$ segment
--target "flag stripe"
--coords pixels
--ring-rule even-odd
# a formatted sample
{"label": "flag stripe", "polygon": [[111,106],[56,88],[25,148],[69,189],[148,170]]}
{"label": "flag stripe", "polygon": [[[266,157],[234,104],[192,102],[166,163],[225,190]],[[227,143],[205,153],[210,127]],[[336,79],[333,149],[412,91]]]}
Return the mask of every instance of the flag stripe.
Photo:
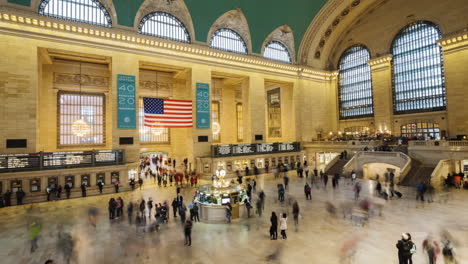
{"label": "flag stripe", "polygon": [[143,98],[144,106],[144,125],[148,127],[193,127],[193,118],[192,101],[182,100],[177,100],[157,98],[148,98]]}

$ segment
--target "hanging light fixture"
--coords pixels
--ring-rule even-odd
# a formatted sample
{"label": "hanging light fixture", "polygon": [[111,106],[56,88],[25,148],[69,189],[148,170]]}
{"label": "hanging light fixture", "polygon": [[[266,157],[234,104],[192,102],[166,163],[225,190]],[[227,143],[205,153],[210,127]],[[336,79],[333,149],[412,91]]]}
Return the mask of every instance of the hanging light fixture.
{"label": "hanging light fixture", "polygon": [[81,63],[80,61],[80,65],[79,86],[80,90],[79,95],[79,112],[80,118],[73,123],[71,128],[74,135],[78,137],[82,137],[90,133],[90,128],[88,124],[82,117],[82,103],[81,98],[82,100],[81,88],[83,80],[83,78],[81,68]]}

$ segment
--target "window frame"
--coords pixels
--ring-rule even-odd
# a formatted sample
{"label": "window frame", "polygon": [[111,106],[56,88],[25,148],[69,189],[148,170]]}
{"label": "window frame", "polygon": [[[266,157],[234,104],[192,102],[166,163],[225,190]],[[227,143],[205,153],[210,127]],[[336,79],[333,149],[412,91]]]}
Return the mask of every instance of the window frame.
{"label": "window frame", "polygon": [[[445,111],[447,107],[447,101],[444,59],[442,48],[436,42],[430,45],[426,45],[424,48],[428,49],[430,46],[434,47],[438,47],[440,58],[440,66],[432,69],[438,71],[440,68],[440,75],[433,75],[426,77],[419,78],[415,80],[413,79],[411,83],[407,82],[412,88],[415,85],[419,85],[423,82],[436,77],[441,81],[441,85],[434,85],[431,87],[437,87],[442,89],[442,96],[423,97],[425,96],[410,97],[403,99],[409,102],[413,101],[413,108],[405,110],[397,110],[397,105],[404,101],[402,100],[397,101],[396,81],[395,64],[395,56],[394,52],[396,41],[402,37],[405,31],[419,24],[425,24],[436,30],[439,36],[438,40],[442,39],[442,33],[440,27],[436,24],[430,21],[421,20],[409,24],[402,28],[395,36],[390,47],[390,50],[393,57],[391,64],[392,90],[393,115],[399,115],[415,113],[420,113],[441,111]],[[426,107],[422,108],[416,108],[415,104],[422,104],[422,101],[430,99],[432,100],[441,98],[443,101],[443,106],[429,107],[426,103]],[[425,68],[428,65],[423,65],[411,70],[406,71],[409,73],[413,73]],[[429,90],[417,89],[406,89],[405,92],[420,90],[419,92],[429,91],[433,91],[434,89]],[[409,51],[412,52],[420,53],[421,48]],[[426,57],[435,58],[435,55],[426,55]],[[427,37],[418,41],[428,41]],[[418,57],[413,56],[410,61]],[[413,40],[407,43],[415,43]],[[406,67],[410,67],[411,65]]]}
{"label": "window frame", "polygon": [[61,1],[59,0],[42,0],[39,5],[38,10],[38,14],[49,17],[76,22],[81,23],[109,28],[113,27],[112,26],[112,20],[111,16],[109,12],[106,8],[100,1],[96,0],[86,0],[93,2],[99,10],[103,12],[104,17],[108,24],[104,24],[99,22],[95,22],[87,20],[73,18],[69,16],[52,14],[53,13],[45,13],[45,8],[49,5],[51,1]]}
{"label": "window frame", "polygon": [[[293,63],[292,57],[290,52],[287,46],[280,41],[278,40],[272,40],[266,44],[263,53],[263,57],[266,59],[275,61],[280,62],[291,64]],[[285,61],[283,60],[270,57],[266,57],[265,53],[270,44],[277,44],[284,48],[285,50],[283,51],[287,54],[288,60],[289,61]],[[269,48],[272,49],[274,48]]]}
{"label": "window frame", "polygon": [[[218,29],[212,33],[212,35],[210,39],[209,47],[215,49],[223,51],[230,52],[238,54],[248,55],[249,54],[249,50],[248,49],[247,44],[240,34],[234,30],[230,28],[220,28]],[[215,37],[216,37],[223,32],[229,32],[233,34],[238,38],[232,41],[240,41],[245,52],[240,52],[233,49],[231,49],[224,47],[214,47],[213,44]]]}
{"label": "window frame", "polygon": [[[56,107],[57,111],[57,148],[82,147],[86,147],[105,146],[107,142],[107,138],[106,136],[107,132],[106,127],[106,113],[107,115],[106,106],[106,95],[103,93],[83,93],[72,91],[64,90],[60,90],[57,95],[57,103]],[[60,101],[61,95],[76,95],[81,96],[85,95],[92,96],[98,96],[102,98],[102,131],[103,141],[102,143],[84,144],[62,144],[60,139],[62,135],[61,132],[61,120],[60,122],[61,114],[61,109],[60,111],[61,106]],[[82,119],[82,114],[81,117]]]}
{"label": "window frame", "polygon": [[[374,97],[372,81],[372,71],[370,65],[367,64],[367,61],[371,59],[371,54],[369,50],[365,45],[361,44],[357,44],[349,47],[345,50],[344,50],[339,59],[337,67],[338,69],[338,81],[337,85],[338,93],[338,104],[339,120],[357,119],[362,118],[373,117],[375,113],[374,110]],[[343,112],[350,109],[343,109],[343,103],[342,98],[343,94],[341,81],[342,77],[342,71],[340,68],[345,57],[349,55],[351,50],[355,48],[361,48],[367,52],[368,56],[368,60],[363,64],[357,65],[345,70],[349,70],[358,67],[366,67],[369,75],[369,79],[364,79],[365,77],[357,83],[366,83],[370,84],[371,102],[371,113],[345,116]],[[355,107],[356,109],[362,108],[369,107],[365,104],[361,104]],[[368,97],[361,97],[355,98],[351,101],[356,101],[365,99]],[[362,93],[367,92],[367,89],[358,89]],[[360,75],[367,74],[366,71],[360,71]],[[356,84],[356,82],[351,84]]]}
{"label": "window frame", "polygon": [[[162,11],[156,11],[150,13],[146,15],[142,18],[138,27],[138,33],[144,35],[165,39],[178,42],[190,44],[191,42],[191,37],[189,32],[187,28],[183,22],[175,16],[169,13]],[[183,31],[185,33],[186,39],[187,40],[180,39],[173,37],[164,36],[151,33],[146,33],[142,31],[144,26],[144,24],[152,20],[150,19],[158,15],[160,15],[168,17],[169,19],[173,19]],[[159,25],[156,22],[155,25]]]}
{"label": "window frame", "polygon": [[[171,143],[171,135],[170,137],[171,129],[169,128],[162,128],[167,130],[167,141],[153,141],[155,140],[148,141],[144,141],[142,140],[142,136],[141,129],[147,128],[150,129],[152,128],[144,126],[144,112],[143,97],[149,97],[147,96],[140,96],[138,102],[138,107],[139,105],[137,116],[138,114],[139,127],[138,125],[139,141],[141,145],[170,145]],[[152,140],[155,136],[151,135],[150,137]],[[147,132],[151,134],[151,131]]]}

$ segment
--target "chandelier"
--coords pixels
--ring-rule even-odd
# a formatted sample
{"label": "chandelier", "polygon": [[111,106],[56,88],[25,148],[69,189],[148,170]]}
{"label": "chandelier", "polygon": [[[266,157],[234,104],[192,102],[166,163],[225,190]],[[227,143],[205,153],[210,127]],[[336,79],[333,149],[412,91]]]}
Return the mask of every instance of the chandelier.
{"label": "chandelier", "polygon": [[160,136],[163,132],[163,128],[159,127],[151,127],[150,131],[151,131],[152,134],[156,136]]}
{"label": "chandelier", "polygon": [[87,122],[82,119],[78,119],[80,120],[76,120],[72,125],[72,132],[75,136],[80,137],[82,137],[90,133],[90,128]]}
{"label": "chandelier", "polygon": [[90,128],[87,122],[81,117],[82,109],[82,101],[81,103],[82,96],[81,92],[82,84],[85,78],[82,76],[82,72],[81,67],[82,65],[80,61],[80,67],[79,86],[80,90],[79,91],[79,103],[80,101],[79,107],[80,119],[76,120],[72,125],[71,129],[73,134],[78,137],[82,137],[90,133]]}

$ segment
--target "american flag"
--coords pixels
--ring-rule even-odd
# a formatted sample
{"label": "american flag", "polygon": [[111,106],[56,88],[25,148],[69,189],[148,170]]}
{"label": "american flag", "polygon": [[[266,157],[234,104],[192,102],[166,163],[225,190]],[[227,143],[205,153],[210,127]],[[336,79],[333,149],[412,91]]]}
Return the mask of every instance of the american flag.
{"label": "american flag", "polygon": [[163,127],[167,128],[174,127],[172,128],[193,127],[192,118],[192,101],[184,100],[177,100],[157,98],[153,98],[143,97],[144,109],[144,126],[151,127]]}

